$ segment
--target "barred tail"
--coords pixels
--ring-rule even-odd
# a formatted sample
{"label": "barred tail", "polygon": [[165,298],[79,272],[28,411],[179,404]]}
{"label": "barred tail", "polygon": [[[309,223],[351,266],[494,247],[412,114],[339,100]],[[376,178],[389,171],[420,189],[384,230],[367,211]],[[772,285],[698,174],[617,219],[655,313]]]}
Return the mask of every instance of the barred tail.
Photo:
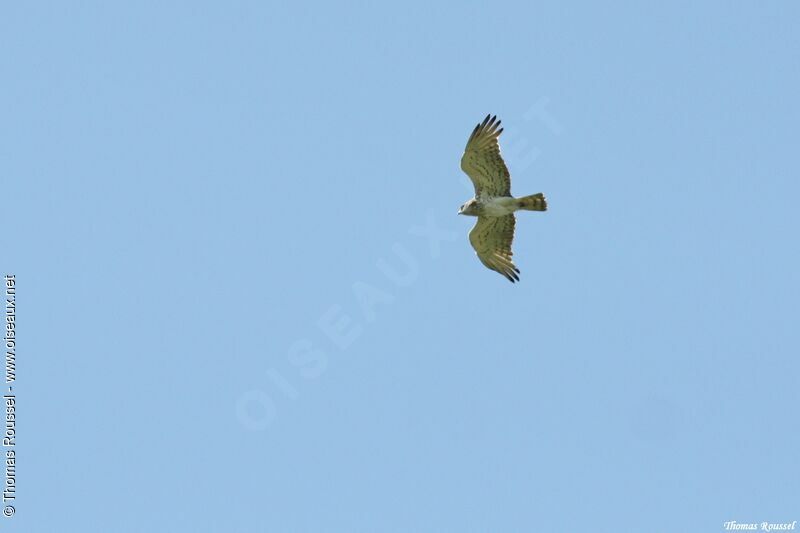
{"label": "barred tail", "polygon": [[519,208],[524,210],[539,211],[547,211],[547,201],[542,193],[538,193],[533,195],[523,197],[518,199],[519,204]]}

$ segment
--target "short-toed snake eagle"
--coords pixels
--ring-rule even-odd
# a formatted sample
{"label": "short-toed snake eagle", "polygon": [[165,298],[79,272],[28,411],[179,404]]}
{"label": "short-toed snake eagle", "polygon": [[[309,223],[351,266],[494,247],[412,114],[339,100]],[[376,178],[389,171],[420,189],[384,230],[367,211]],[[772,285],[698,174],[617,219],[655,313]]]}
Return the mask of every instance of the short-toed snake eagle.
{"label": "short-toed snake eagle", "polygon": [[510,195],[510,175],[500,153],[498,139],[503,130],[500,126],[501,122],[494,116],[487,115],[485,119],[475,127],[467,143],[461,162],[461,167],[474,184],[475,197],[460,207],[458,214],[479,217],[469,236],[470,242],[480,260],[487,268],[497,271],[512,282],[519,281],[520,270],[513,263],[511,249],[515,227],[515,211],[521,210],[538,211],[547,211],[547,201],[542,193],[516,198]]}

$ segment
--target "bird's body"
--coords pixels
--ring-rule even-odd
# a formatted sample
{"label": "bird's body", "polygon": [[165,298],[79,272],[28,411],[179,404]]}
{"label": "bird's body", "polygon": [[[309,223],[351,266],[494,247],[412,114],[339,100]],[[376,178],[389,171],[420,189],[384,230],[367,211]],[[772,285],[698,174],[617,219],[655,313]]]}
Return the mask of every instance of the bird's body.
{"label": "bird's body", "polygon": [[466,203],[463,209],[461,209],[460,214],[472,216],[490,216],[494,217],[503,216],[513,213],[518,209],[518,204],[517,200],[510,196],[493,197],[489,196],[480,198],[474,198]]}
{"label": "bird's body", "polygon": [[[511,196],[498,196],[494,197],[490,196],[472,199],[462,206],[459,214],[478,217],[482,216],[497,217],[508,215],[520,210],[546,210],[533,208],[538,205],[533,197],[541,196],[542,201],[544,202],[544,197],[540,194],[532,197],[520,198],[515,198]],[[530,202],[527,198],[531,198]]]}
{"label": "bird's body", "polygon": [[461,168],[471,179],[475,188],[475,197],[460,207],[459,214],[478,217],[478,221],[469,234],[469,239],[479,258],[487,268],[497,271],[513,282],[519,280],[519,272],[511,258],[513,254],[511,250],[516,220],[514,213],[519,210],[546,211],[547,203],[544,194],[540,193],[515,199],[510,192],[510,174],[500,154],[498,138],[502,130],[496,118],[488,115],[483,122],[477,125],[470,136],[461,160]]}

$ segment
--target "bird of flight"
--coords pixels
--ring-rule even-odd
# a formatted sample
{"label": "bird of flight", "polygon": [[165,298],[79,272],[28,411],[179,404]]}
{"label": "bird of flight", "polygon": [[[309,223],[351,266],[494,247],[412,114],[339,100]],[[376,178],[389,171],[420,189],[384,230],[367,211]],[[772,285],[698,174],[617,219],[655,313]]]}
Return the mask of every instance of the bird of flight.
{"label": "bird of flight", "polygon": [[461,206],[458,214],[479,217],[469,236],[469,240],[478,257],[487,268],[498,272],[512,282],[519,281],[520,270],[513,263],[511,249],[516,221],[514,212],[519,210],[546,211],[547,203],[543,193],[517,198],[510,195],[510,174],[501,156],[498,139],[503,130],[495,116],[487,115],[485,119],[475,127],[467,143],[461,162],[461,168],[473,182],[476,196]]}

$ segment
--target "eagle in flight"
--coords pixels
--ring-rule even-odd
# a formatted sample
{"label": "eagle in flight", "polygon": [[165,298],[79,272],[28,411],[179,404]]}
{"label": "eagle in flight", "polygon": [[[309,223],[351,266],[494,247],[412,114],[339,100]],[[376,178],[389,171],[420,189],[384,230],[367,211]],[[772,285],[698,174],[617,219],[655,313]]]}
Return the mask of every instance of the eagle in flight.
{"label": "eagle in flight", "polygon": [[461,161],[461,168],[473,182],[476,196],[461,206],[457,214],[479,217],[477,222],[469,234],[469,240],[478,257],[487,268],[498,272],[512,282],[519,281],[520,270],[513,263],[511,249],[516,222],[514,212],[519,210],[538,211],[547,211],[547,201],[542,193],[516,198],[510,195],[510,174],[500,154],[498,139],[503,130],[495,116],[489,115],[475,127],[467,142]]}

